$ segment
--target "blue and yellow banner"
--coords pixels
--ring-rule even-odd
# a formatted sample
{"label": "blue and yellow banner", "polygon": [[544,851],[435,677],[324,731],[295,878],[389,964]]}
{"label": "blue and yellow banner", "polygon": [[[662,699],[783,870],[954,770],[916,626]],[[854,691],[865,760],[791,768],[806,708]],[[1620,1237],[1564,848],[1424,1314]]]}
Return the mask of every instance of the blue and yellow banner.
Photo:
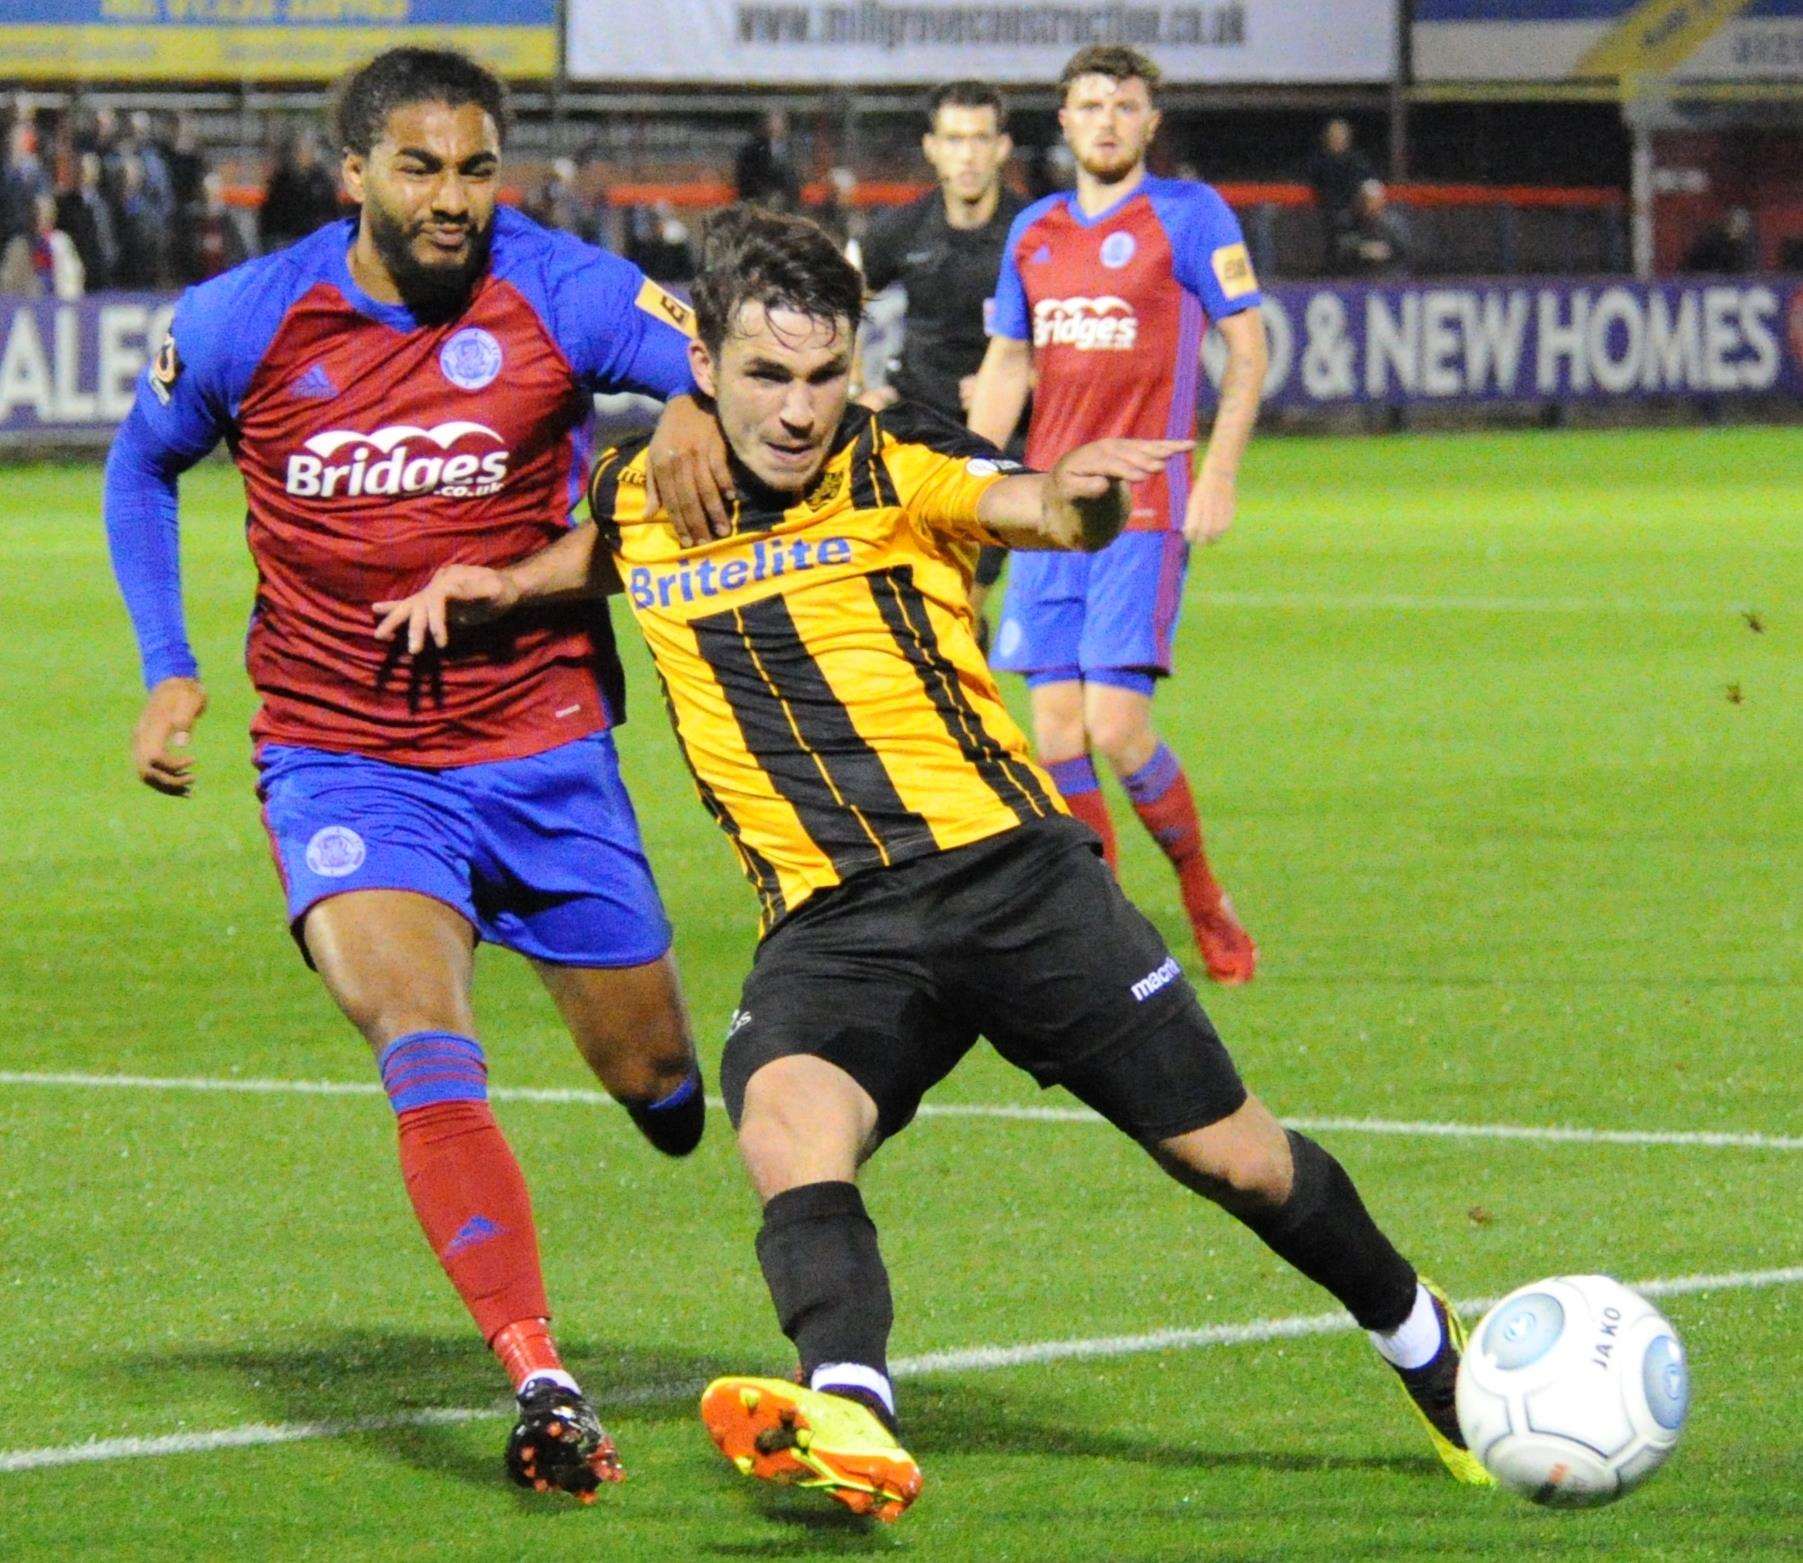
{"label": "blue and yellow banner", "polygon": [[0,80],[328,80],[386,48],[409,42],[462,49],[508,78],[549,78],[556,68],[556,0],[0,0]]}
{"label": "blue and yellow banner", "polygon": [[1413,35],[1414,72],[1420,82],[1573,82],[1630,83],[1648,78],[1730,83],[1790,81],[1803,74],[1803,0],[1415,0]]}

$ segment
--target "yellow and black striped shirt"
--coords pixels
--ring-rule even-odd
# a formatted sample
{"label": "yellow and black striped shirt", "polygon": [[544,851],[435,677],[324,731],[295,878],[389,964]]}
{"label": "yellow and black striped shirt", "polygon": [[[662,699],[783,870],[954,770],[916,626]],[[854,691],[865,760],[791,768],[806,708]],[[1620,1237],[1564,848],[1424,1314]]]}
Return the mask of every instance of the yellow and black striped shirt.
{"label": "yellow and black striped shirt", "polygon": [[645,442],[619,446],[602,454],[590,483],[590,503],[655,660],[675,730],[705,806],[730,839],[759,897],[764,932],[814,893],[858,873],[967,844],[1066,810],[1005,708],[975,635],[966,595],[976,547],[991,539],[976,519],[979,498],[1013,468],[993,448],[937,415],[900,405],[880,415],[849,408],[824,468],[804,497],[776,495],[739,470],[741,494],[731,535],[685,550],[665,519],[645,517]]}

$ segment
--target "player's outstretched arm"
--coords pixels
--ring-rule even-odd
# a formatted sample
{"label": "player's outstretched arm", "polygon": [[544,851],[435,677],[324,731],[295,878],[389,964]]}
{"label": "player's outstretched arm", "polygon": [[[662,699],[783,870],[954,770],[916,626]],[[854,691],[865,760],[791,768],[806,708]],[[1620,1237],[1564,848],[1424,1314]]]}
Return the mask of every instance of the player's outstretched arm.
{"label": "player's outstretched arm", "polygon": [[1252,307],[1215,322],[1228,348],[1227,366],[1221,384],[1217,411],[1201,470],[1185,510],[1184,533],[1191,544],[1213,543],[1231,526],[1236,506],[1238,470],[1258,416],[1268,364],[1267,337],[1260,310]]}
{"label": "player's outstretched arm", "polygon": [[684,394],[671,398],[658,422],[647,453],[647,515],[663,507],[681,544],[688,547],[730,534],[732,527],[730,503],[736,486],[728,460],[727,447],[713,410],[696,396]]}
{"label": "player's outstretched arm", "polygon": [[485,623],[502,616],[521,604],[599,597],[622,589],[611,558],[597,546],[599,530],[592,522],[578,525],[545,549],[502,569],[460,564],[442,566],[426,586],[404,598],[371,604],[378,621],[373,634],[381,641],[392,641],[404,635],[408,654],[419,655],[429,640],[441,650],[449,645],[454,628]]}
{"label": "player's outstretched arm", "polygon": [[1027,341],[1001,336],[991,337],[969,401],[967,424],[970,430],[999,448],[1007,447],[1025,407],[1031,387],[1031,350]]}
{"label": "player's outstretched arm", "polygon": [[1194,441],[1115,438],[1092,442],[1068,452],[1047,474],[1023,473],[994,484],[983,493],[978,505],[978,520],[1008,546],[1093,552],[1105,547],[1122,531],[1131,513],[1131,486],[1159,474],[1167,461],[1193,448]]}

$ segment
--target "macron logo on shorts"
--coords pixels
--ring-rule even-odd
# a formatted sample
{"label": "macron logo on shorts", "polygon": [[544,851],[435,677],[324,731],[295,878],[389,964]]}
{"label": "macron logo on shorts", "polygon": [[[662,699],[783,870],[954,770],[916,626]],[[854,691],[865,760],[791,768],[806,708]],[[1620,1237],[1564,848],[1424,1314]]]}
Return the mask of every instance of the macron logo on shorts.
{"label": "macron logo on shorts", "polygon": [[1167,955],[1163,963],[1131,986],[1129,991],[1137,1002],[1141,1004],[1181,976],[1181,968],[1174,956]]}

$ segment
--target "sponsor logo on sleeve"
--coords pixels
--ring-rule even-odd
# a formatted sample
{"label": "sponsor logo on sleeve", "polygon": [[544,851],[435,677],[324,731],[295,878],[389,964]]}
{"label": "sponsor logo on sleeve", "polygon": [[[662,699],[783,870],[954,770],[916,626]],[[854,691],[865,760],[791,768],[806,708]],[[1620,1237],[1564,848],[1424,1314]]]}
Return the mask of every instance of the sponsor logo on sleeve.
{"label": "sponsor logo on sleeve", "polygon": [[690,307],[652,281],[646,280],[634,301],[639,309],[665,322],[690,337],[695,335],[694,314]]}
{"label": "sponsor logo on sleeve", "polygon": [[493,334],[479,327],[468,327],[454,334],[440,351],[439,360],[441,371],[450,383],[465,391],[477,391],[485,388],[497,378],[504,362],[501,344]]}
{"label": "sponsor logo on sleeve", "polygon": [[982,478],[1026,471],[1022,464],[1006,458],[975,457],[966,461],[966,471],[970,476]]}
{"label": "sponsor logo on sleeve", "polygon": [[1212,256],[1212,267],[1217,281],[1225,297],[1229,300],[1240,298],[1257,290],[1258,285],[1246,247],[1242,242],[1216,248]]}
{"label": "sponsor logo on sleeve", "polygon": [[173,334],[167,332],[149,369],[148,382],[151,390],[161,404],[166,406],[170,404],[174,387],[183,367]]}

